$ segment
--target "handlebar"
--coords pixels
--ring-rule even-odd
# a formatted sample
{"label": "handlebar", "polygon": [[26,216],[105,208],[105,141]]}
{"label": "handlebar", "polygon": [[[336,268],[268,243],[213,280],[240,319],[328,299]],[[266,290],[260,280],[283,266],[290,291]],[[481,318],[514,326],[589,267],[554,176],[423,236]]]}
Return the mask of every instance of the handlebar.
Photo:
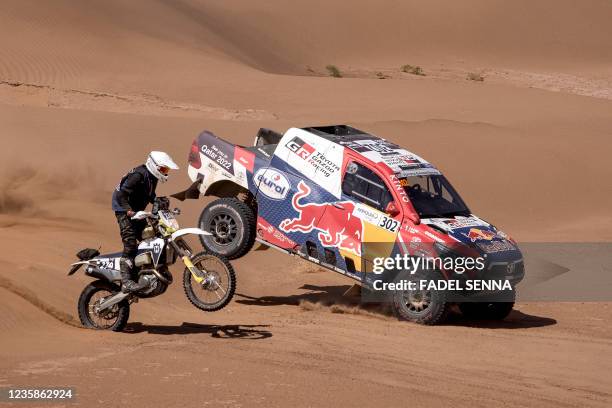
{"label": "handlebar", "polygon": [[148,218],[158,218],[158,216],[153,214],[150,212],[142,211],[138,211],[135,215],[130,218],[133,220],[142,220]]}

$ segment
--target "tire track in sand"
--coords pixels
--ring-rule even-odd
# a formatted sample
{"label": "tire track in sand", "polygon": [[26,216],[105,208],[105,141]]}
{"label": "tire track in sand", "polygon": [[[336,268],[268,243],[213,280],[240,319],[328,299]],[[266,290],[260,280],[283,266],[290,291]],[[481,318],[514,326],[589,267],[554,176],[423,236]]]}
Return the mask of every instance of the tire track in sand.
{"label": "tire track in sand", "polygon": [[71,315],[60,310],[42,300],[33,292],[28,289],[18,285],[3,276],[0,276],[0,287],[20,297],[38,309],[62,323],[74,327],[83,328],[79,322]]}
{"label": "tire track in sand", "polygon": [[124,95],[75,89],[62,89],[47,85],[7,80],[0,80],[0,103],[22,106],[34,106],[67,109],[100,111],[159,116],[167,116],[214,119],[239,121],[244,120],[275,120],[279,117],[273,113],[258,109],[233,109],[209,106],[200,104],[169,101],[155,95]]}

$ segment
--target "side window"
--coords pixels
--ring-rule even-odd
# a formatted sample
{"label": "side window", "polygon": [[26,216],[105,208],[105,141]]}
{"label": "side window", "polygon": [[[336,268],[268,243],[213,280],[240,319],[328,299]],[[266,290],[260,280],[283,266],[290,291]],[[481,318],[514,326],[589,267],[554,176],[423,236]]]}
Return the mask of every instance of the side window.
{"label": "side window", "polygon": [[353,198],[357,201],[382,211],[384,211],[389,202],[393,201],[391,193],[387,188],[382,179],[371,170],[366,167],[354,162],[351,162],[347,165],[342,185],[342,189],[343,193]]}

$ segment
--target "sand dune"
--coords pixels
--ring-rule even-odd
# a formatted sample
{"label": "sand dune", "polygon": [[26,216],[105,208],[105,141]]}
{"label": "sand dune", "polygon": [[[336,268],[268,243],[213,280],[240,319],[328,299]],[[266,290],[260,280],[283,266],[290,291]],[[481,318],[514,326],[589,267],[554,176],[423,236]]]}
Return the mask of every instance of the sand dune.
{"label": "sand dune", "polygon": [[[365,307],[342,295],[352,282],[271,251],[255,251],[234,263],[239,278],[236,300],[220,313],[203,314],[191,306],[177,284],[163,296],[134,305],[127,334],[96,333],[64,324],[74,320],[77,296],[90,279],[79,273],[70,278],[65,275],[77,249],[101,246],[104,252],[119,248],[118,230],[110,206],[110,193],[125,171],[142,162],[149,149],[167,150],[183,168],[157,191],[165,195],[184,189],[190,183],[183,171],[192,137],[205,128],[236,143],[250,144],[259,126],[283,131],[289,127],[346,122],[393,140],[433,162],[447,174],[473,210],[521,241],[612,241],[610,139],[612,128],[612,7],[608,1],[537,0],[533,1],[324,1],[86,0],[5,0],[0,9],[0,163],[0,385],[75,385],[79,391],[79,405],[247,406],[404,406],[406,399],[423,406],[609,406],[612,399],[608,377],[612,341],[610,303],[522,303],[503,324],[471,323],[456,315],[447,326],[428,328],[397,322],[382,306]],[[205,201],[180,202],[182,226],[194,225]],[[402,64],[420,65],[426,77],[400,72]],[[336,64],[346,77],[341,79],[327,77],[325,65]],[[466,81],[468,72],[484,73],[484,82]],[[136,377],[146,379],[140,384],[125,380]]]}
{"label": "sand dune", "polygon": [[257,72],[310,75],[324,74],[327,63],[368,76],[380,71],[398,74],[402,64],[420,65],[437,76],[447,77],[471,71],[486,72],[498,80],[533,86],[547,86],[547,77],[566,74],[561,89],[572,90],[572,84],[592,81],[601,88],[601,79],[609,80],[612,57],[608,39],[612,34],[608,23],[612,10],[608,1],[592,0],[578,4],[570,0],[538,0],[530,3],[485,0],[453,1],[353,1],[349,7],[345,1],[268,1],[262,4],[242,0],[216,1],[181,0],[175,1],[150,0],[93,2],[59,0],[51,7],[41,7],[39,2],[8,0],[0,14],[0,23],[8,34],[0,40],[0,79],[89,90],[167,93],[179,88],[181,96],[193,96],[184,88],[195,88],[202,94],[210,88],[218,90],[222,78],[224,90],[238,74],[244,82],[268,79]]}

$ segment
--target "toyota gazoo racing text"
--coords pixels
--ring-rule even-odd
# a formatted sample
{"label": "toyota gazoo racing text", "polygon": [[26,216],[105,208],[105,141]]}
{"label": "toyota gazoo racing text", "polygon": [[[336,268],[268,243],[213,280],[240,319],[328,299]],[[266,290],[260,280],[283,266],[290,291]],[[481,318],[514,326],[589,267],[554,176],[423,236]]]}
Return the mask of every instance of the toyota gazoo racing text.
{"label": "toyota gazoo racing text", "polygon": [[[371,290],[382,277],[373,270],[377,258],[422,255],[452,258],[464,254],[485,259],[483,271],[466,271],[460,278],[500,277],[516,285],[524,275],[522,255],[516,243],[500,230],[472,214],[462,199],[438,169],[420,157],[390,142],[349,126],[338,125],[324,127],[290,128],[283,135],[268,129],[260,129],[252,148],[234,145],[205,130],[195,139],[190,150],[188,172],[193,184],[183,195],[190,198],[206,195],[221,197],[204,208],[199,220],[199,227],[213,235],[199,237],[206,248],[231,259],[241,257],[249,251],[256,240],[263,244],[303,258],[357,280],[362,287]],[[433,324],[443,321],[452,303],[457,303],[464,314],[470,317],[504,319],[514,306],[514,290],[501,301],[488,299],[479,302],[478,292],[460,301],[449,298],[445,292],[429,287],[397,291],[392,294],[394,309],[400,318],[425,324]],[[453,279],[453,271],[440,269],[409,274],[408,278]],[[386,280],[404,278],[407,273],[395,270]]]}

